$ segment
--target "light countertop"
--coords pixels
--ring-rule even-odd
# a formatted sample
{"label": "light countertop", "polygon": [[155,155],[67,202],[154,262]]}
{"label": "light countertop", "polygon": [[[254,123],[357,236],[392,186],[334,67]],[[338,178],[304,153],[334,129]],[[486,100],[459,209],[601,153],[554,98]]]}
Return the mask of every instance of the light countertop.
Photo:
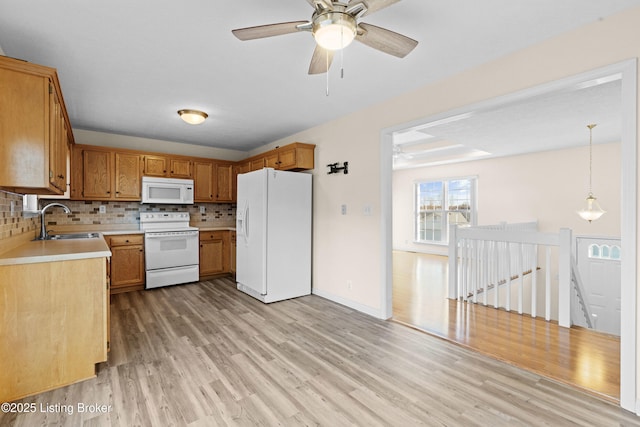
{"label": "light countertop", "polygon": [[[105,239],[100,237],[91,239],[52,240],[42,241],[29,241],[7,252],[0,254],[0,265],[24,264],[104,257],[110,257],[111,253]],[[84,227],[57,227],[60,234],[75,232],[98,232],[104,236],[128,234],[144,234],[143,230],[133,228],[109,229],[101,227],[82,226]],[[199,231],[205,232],[212,231],[236,231],[234,226],[198,226]],[[57,231],[49,232],[54,235]]]}
{"label": "light countertop", "polygon": [[110,257],[111,253],[104,239],[104,238],[83,239],[55,240],[37,241],[30,241],[25,243],[10,251],[0,254],[0,265],[28,264],[32,263],[51,262],[82,259],[106,257]]}

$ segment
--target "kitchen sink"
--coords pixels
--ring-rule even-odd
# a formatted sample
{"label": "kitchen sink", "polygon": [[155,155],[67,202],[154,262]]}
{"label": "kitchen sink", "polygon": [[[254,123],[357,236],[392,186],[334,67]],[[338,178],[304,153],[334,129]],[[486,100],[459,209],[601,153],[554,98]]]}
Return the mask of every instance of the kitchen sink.
{"label": "kitchen sink", "polygon": [[58,240],[81,239],[86,239],[99,238],[101,234],[93,232],[94,233],[79,233],[61,234],[49,235],[47,240]]}

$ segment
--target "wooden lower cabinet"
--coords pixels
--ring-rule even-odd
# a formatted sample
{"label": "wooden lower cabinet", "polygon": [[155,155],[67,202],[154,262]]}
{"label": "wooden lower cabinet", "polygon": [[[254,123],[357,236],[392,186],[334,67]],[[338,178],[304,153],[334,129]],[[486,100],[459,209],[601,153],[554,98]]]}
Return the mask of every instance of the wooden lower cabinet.
{"label": "wooden lower cabinet", "polygon": [[230,271],[235,277],[236,269],[236,232],[232,230],[229,234],[230,244]]}
{"label": "wooden lower cabinet", "polygon": [[200,257],[199,261],[200,275],[201,278],[229,272],[228,239],[228,231],[200,231]]}
{"label": "wooden lower cabinet", "polygon": [[111,261],[110,279],[111,283],[111,294],[126,292],[144,289],[145,279],[144,248],[144,234],[127,234],[125,235],[118,235],[106,236],[112,254]]}
{"label": "wooden lower cabinet", "polygon": [[2,338],[0,342],[0,402],[9,402],[96,376],[96,364],[107,361],[108,319],[108,282],[105,257],[0,266],[0,328]]}

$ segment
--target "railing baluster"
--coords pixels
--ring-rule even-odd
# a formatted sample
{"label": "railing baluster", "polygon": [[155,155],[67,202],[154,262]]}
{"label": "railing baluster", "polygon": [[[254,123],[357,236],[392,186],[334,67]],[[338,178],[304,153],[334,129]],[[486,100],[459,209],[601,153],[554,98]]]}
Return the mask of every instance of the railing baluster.
{"label": "railing baluster", "polygon": [[512,283],[511,276],[511,244],[507,242],[506,245],[507,250],[506,251],[507,256],[506,263],[507,270],[506,273],[506,280],[507,288],[505,306],[506,311],[511,311],[511,287]]}
{"label": "railing baluster", "polygon": [[517,245],[518,251],[518,256],[516,262],[516,271],[518,274],[518,313],[521,314],[523,313],[523,301],[524,271],[524,256],[523,252],[524,250],[524,246],[521,242]]}
{"label": "railing baluster", "polygon": [[546,257],[545,270],[546,274],[545,281],[545,320],[550,322],[551,316],[551,247],[547,245],[546,250]]}
{"label": "railing baluster", "polygon": [[531,271],[531,315],[533,318],[537,317],[537,265],[538,249],[538,245],[532,245],[533,250],[532,254]]}

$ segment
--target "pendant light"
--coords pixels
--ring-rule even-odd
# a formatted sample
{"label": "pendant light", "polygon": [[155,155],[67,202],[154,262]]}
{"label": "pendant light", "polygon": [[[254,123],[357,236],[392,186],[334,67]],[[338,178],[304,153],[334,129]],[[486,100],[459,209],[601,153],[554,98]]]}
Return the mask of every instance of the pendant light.
{"label": "pendant light", "polygon": [[590,134],[589,147],[589,192],[586,200],[586,204],[585,208],[577,212],[580,216],[582,218],[590,223],[595,220],[599,219],[605,212],[600,206],[592,192],[592,131],[596,124],[587,125]]}

